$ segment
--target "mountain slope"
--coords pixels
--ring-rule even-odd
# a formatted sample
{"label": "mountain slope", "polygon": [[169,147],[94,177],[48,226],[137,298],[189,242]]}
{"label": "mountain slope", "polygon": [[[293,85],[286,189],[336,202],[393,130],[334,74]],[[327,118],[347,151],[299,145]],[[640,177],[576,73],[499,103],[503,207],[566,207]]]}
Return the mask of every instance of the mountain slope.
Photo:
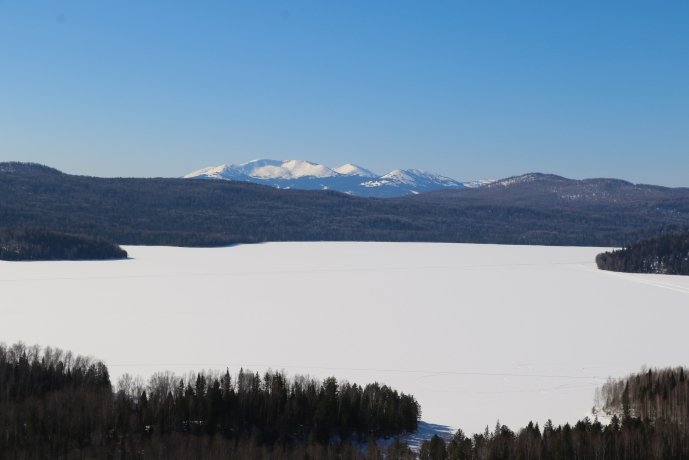
{"label": "mountain slope", "polygon": [[332,169],[326,166],[302,160],[279,161],[263,159],[237,165],[223,165],[201,169],[185,175],[184,178],[233,180],[257,183],[275,187],[308,190],[333,190],[357,196],[376,197],[384,198],[402,196],[446,188],[464,188],[464,183],[440,175],[413,169],[407,170],[395,170],[383,176],[379,176],[371,171],[351,163]]}

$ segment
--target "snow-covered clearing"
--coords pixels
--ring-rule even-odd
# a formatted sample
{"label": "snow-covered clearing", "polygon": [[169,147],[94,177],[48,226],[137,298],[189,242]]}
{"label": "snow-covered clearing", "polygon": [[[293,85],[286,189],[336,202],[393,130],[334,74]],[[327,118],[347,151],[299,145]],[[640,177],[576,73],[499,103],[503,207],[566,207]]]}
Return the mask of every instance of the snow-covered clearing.
{"label": "snow-covered clearing", "polygon": [[543,422],[550,417],[556,423],[575,420],[590,413],[595,389],[609,376],[621,376],[647,366],[686,365],[689,358],[689,277],[620,274],[597,271],[592,260],[601,249],[581,248],[446,244],[342,243],[277,243],[217,249],[126,247],[132,260],[100,262],[70,262],[0,263],[0,339],[7,343],[18,341],[56,346],[104,359],[116,380],[124,371],[147,376],[158,370],[188,371],[209,368],[238,370],[240,366],[260,371],[270,368],[322,377],[330,375],[360,383],[379,381],[417,396],[426,422],[455,426],[474,433],[498,420],[515,428],[531,420]]}

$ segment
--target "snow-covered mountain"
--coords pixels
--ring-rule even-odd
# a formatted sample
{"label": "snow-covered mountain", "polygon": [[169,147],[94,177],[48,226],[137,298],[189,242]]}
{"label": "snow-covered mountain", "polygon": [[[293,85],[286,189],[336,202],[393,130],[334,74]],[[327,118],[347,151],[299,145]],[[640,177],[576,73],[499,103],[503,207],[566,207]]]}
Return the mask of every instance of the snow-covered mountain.
{"label": "snow-covered mountain", "polygon": [[313,190],[334,190],[358,196],[383,197],[395,197],[448,188],[476,187],[477,182],[465,183],[444,176],[415,169],[402,170],[397,169],[381,176],[360,166],[349,163],[335,168],[302,160],[290,160],[284,161],[265,159],[260,159],[237,165],[223,165],[204,168],[185,175],[184,178],[205,179],[234,180],[252,182],[282,188]]}
{"label": "snow-covered mountain", "polygon": [[455,180],[444,176],[415,169],[403,170],[397,169],[378,178],[362,183],[362,186],[368,188],[376,188],[395,189],[406,192],[401,194],[416,193],[444,188],[463,188],[465,185],[461,182]]}

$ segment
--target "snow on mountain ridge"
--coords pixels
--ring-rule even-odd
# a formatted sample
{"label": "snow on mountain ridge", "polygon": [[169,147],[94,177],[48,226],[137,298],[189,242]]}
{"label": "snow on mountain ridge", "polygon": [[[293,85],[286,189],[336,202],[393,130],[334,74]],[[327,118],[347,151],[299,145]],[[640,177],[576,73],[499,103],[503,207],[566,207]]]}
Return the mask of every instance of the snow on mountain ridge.
{"label": "snow on mountain ridge", "polygon": [[339,174],[326,166],[302,160],[291,160],[283,161],[264,159],[258,159],[237,165],[222,165],[203,168],[183,176],[185,178],[205,177],[208,178],[223,178],[228,179],[239,178],[244,176],[257,179],[298,179],[304,177],[331,177]]}
{"label": "snow on mountain ridge", "polygon": [[400,169],[396,169],[384,175],[379,179],[382,181],[390,181],[410,185],[416,185],[416,180],[406,171]]}
{"label": "snow on mountain ridge", "polygon": [[283,162],[281,167],[289,172],[291,178],[297,178],[309,176],[316,177],[331,177],[337,174],[339,174],[326,166],[302,160],[289,160],[284,162]]}
{"label": "snow on mountain ridge", "polygon": [[352,176],[369,177],[371,178],[378,177],[378,175],[367,169],[361,167],[352,163],[348,163],[333,169],[336,172],[343,175]]}
{"label": "snow on mountain ridge", "polygon": [[331,177],[337,174],[336,172],[326,166],[302,160],[288,160],[284,161],[270,160],[255,160],[240,165],[237,169],[241,169],[244,174],[250,177],[260,179],[298,179],[304,177]]}
{"label": "snow on mountain ridge", "polygon": [[396,169],[380,177],[371,171],[354,164],[348,163],[333,169],[324,165],[303,160],[288,160],[284,161],[264,159],[260,159],[237,165],[223,165],[201,169],[184,176],[188,178],[238,180],[263,184],[281,188],[288,188],[312,190],[333,190],[360,196],[383,197],[401,196],[446,188],[464,188],[464,183],[444,176],[416,169]]}
{"label": "snow on mountain ridge", "polygon": [[376,187],[384,185],[405,185],[413,187],[421,186],[426,188],[430,185],[436,185],[436,188],[450,187],[463,188],[463,183],[441,175],[416,169],[400,170],[402,169],[396,169],[376,180],[366,182],[363,185],[367,187]]}
{"label": "snow on mountain ridge", "polygon": [[196,171],[194,171],[183,176],[183,178],[189,178],[204,177],[209,178],[220,179],[224,178],[222,174],[230,168],[226,163],[221,165],[202,168]]}
{"label": "snow on mountain ridge", "polygon": [[415,182],[411,177],[402,170],[397,169],[376,179],[362,183],[361,185],[368,188],[385,186],[386,185],[400,185],[404,184],[414,186]]}

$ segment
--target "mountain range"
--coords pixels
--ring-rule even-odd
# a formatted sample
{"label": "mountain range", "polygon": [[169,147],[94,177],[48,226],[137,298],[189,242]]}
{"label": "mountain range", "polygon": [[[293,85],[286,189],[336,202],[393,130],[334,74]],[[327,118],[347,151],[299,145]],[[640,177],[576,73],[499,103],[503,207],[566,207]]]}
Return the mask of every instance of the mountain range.
{"label": "mountain range", "polygon": [[223,180],[191,180],[180,178],[101,178],[66,174],[45,166],[21,163],[0,163],[0,229],[33,229],[102,237],[119,244],[194,246],[212,246],[273,241],[408,241],[595,246],[618,247],[656,235],[689,230],[689,189],[636,184],[617,179],[597,179],[575,180],[549,174],[531,173],[496,181],[480,187],[448,188],[395,198],[377,199],[353,196],[328,190],[288,190],[241,181]]}
{"label": "mountain range", "polygon": [[396,169],[384,175],[379,175],[363,167],[349,163],[332,169],[324,165],[302,160],[281,160],[260,159],[237,165],[222,165],[203,168],[185,175],[184,178],[244,181],[286,189],[315,190],[333,190],[356,196],[385,198],[419,194],[425,192],[444,189],[458,189],[475,187],[488,181],[462,182],[445,176],[416,169]]}

